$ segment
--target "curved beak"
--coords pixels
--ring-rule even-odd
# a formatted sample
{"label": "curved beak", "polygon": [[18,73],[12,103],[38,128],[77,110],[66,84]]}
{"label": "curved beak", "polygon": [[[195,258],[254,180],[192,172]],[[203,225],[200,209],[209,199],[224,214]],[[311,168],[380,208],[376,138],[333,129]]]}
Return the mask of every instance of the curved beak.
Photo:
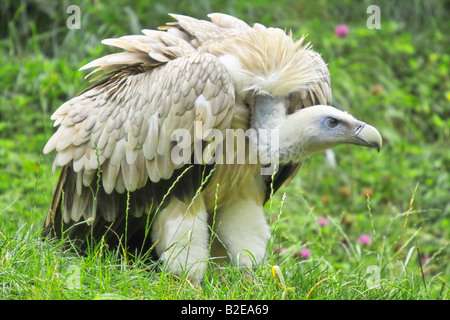
{"label": "curved beak", "polygon": [[376,128],[363,122],[358,122],[354,132],[356,138],[354,141],[355,144],[368,147],[376,148],[379,153],[382,146],[382,138],[380,134]]}

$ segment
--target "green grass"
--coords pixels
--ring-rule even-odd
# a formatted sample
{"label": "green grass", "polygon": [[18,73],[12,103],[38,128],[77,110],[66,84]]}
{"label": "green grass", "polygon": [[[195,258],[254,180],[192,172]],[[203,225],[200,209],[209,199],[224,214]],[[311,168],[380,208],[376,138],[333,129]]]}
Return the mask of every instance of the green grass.
{"label": "green grass", "polygon": [[[293,258],[291,254],[269,254],[267,261],[250,272],[230,265],[220,266],[211,261],[203,286],[199,286],[169,274],[158,265],[137,260],[125,262],[118,251],[108,250],[100,245],[86,256],[79,256],[64,248],[63,242],[48,243],[40,241],[37,234],[22,231],[20,237],[13,234],[18,231],[6,229],[2,233],[0,259],[2,268],[0,272],[2,299],[211,299],[381,299],[447,299],[448,291],[444,278],[438,275],[423,277],[426,267],[414,261],[416,249],[415,234],[410,234],[404,239],[403,248],[396,248],[397,242],[390,243],[388,236],[376,241],[376,247],[365,248],[353,243],[350,236],[337,221],[333,221],[330,230],[317,230],[316,240],[312,239],[308,247],[315,248],[313,256],[307,259]],[[379,268],[380,275],[378,286],[372,289],[373,273],[369,267]],[[328,253],[334,247],[341,247],[342,252]],[[276,236],[270,249],[279,241]],[[349,242],[343,244],[343,238]]]}
{"label": "green grass", "polygon": [[[366,27],[366,8],[372,1],[279,1],[274,9],[272,1],[145,1],[134,3],[123,0],[115,6],[85,0],[78,2],[82,18],[80,30],[67,30],[65,8],[72,3],[32,1],[3,1],[0,5],[0,89],[0,247],[0,299],[326,299],[448,299],[450,280],[450,175],[449,145],[450,131],[450,56],[448,52],[450,45],[449,1],[378,1],[381,11],[381,30],[371,30]],[[183,13],[201,18],[214,11],[231,13],[251,23],[257,22],[293,30],[296,37],[308,32],[308,38],[329,64],[332,80],[334,105],[377,127],[384,137],[384,146],[379,154],[367,149],[343,146],[336,149],[337,167],[331,168],[321,153],[304,165],[289,186],[283,187],[266,206],[267,219],[271,222],[273,236],[264,263],[250,272],[229,265],[217,266],[212,260],[202,287],[171,275],[156,265],[138,259],[123,261],[119,253],[100,246],[84,257],[65,249],[62,242],[42,242],[38,236],[59,174],[52,172],[53,155],[42,156],[43,147],[53,131],[50,115],[60,105],[85,87],[84,73],[76,71],[83,64],[106,53],[109,49],[99,43],[101,39],[135,33],[144,28],[154,28],[168,20],[167,12]],[[338,23],[347,23],[351,33],[345,38],[337,38],[332,31]],[[362,234],[371,236],[372,243],[364,245],[358,241]],[[379,270],[379,288],[370,288],[376,274],[372,270]],[[318,224],[318,217],[328,220],[326,227]],[[300,251],[309,250],[309,258],[302,258]]]}

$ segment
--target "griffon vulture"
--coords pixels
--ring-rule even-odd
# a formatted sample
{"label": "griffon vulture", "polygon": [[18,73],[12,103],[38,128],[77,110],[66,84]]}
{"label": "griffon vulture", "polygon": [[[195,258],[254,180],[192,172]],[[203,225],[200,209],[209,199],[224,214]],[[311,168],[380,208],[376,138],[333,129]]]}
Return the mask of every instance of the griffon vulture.
{"label": "griffon vulture", "polygon": [[[108,55],[88,63],[81,70],[96,68],[92,73],[107,70],[95,79],[94,84],[58,108],[51,118],[58,128],[46,144],[44,154],[57,150],[54,167],[63,167],[44,226],[44,236],[70,238],[83,250],[90,242],[152,251],[172,273],[186,275],[195,280],[201,280],[206,268],[212,232],[233,263],[249,268],[263,259],[270,234],[263,212],[263,206],[273,192],[295,175],[303,160],[314,153],[342,144],[352,144],[380,149],[382,140],[378,130],[347,113],[330,106],[332,97],[329,72],[322,58],[302,38],[296,41],[283,30],[256,24],[252,27],[237,18],[223,14],[209,14],[210,22],[172,13],[175,20],[156,30],[142,30],[143,34],[103,40],[104,44],[120,48],[125,51]],[[237,133],[244,133],[244,146],[239,142]],[[224,156],[219,160],[219,147]]]}

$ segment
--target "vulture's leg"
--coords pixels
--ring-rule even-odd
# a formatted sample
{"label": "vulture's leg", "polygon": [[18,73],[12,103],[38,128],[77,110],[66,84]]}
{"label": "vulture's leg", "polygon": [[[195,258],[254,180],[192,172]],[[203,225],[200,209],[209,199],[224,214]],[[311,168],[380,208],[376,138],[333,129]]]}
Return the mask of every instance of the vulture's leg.
{"label": "vulture's leg", "polygon": [[227,250],[233,263],[250,268],[255,264],[259,263],[264,257],[266,250],[266,244],[270,237],[270,229],[264,217],[263,208],[249,199],[238,199],[226,208],[222,208],[217,212],[216,217],[215,226],[217,226],[216,234]]}
{"label": "vulture's leg", "polygon": [[152,226],[151,235],[152,240],[155,244],[155,250],[167,269],[171,272],[180,275],[186,274],[188,278],[198,281],[202,280],[206,267],[208,250],[209,232],[209,228],[207,222],[207,212],[201,197],[197,198],[192,204],[184,202],[173,196],[167,206],[157,214]]}

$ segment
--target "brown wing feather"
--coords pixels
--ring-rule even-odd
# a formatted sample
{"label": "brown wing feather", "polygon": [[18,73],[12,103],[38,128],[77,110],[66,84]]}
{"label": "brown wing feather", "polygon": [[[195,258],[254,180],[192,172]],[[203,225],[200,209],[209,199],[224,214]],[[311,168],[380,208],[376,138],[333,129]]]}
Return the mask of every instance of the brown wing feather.
{"label": "brown wing feather", "polygon": [[72,240],[75,247],[85,251],[90,244],[96,245],[100,240],[112,248],[119,245],[123,247],[127,246],[131,250],[137,250],[144,252],[151,248],[152,240],[149,235],[150,228],[156,213],[165,208],[170,197],[174,196],[183,201],[189,202],[197,192],[202,182],[202,177],[207,176],[213,166],[190,166],[175,171],[171,179],[161,181],[157,183],[148,182],[144,187],[132,192],[116,192],[106,193],[102,186],[94,181],[88,186],[83,186],[79,196],[79,203],[89,203],[91,213],[87,213],[85,208],[84,214],[79,221],[67,220],[65,214],[67,210],[76,210],[77,208],[74,204],[74,181],[77,175],[69,164],[63,168],[52,202],[45,221],[42,236],[63,238]]}

